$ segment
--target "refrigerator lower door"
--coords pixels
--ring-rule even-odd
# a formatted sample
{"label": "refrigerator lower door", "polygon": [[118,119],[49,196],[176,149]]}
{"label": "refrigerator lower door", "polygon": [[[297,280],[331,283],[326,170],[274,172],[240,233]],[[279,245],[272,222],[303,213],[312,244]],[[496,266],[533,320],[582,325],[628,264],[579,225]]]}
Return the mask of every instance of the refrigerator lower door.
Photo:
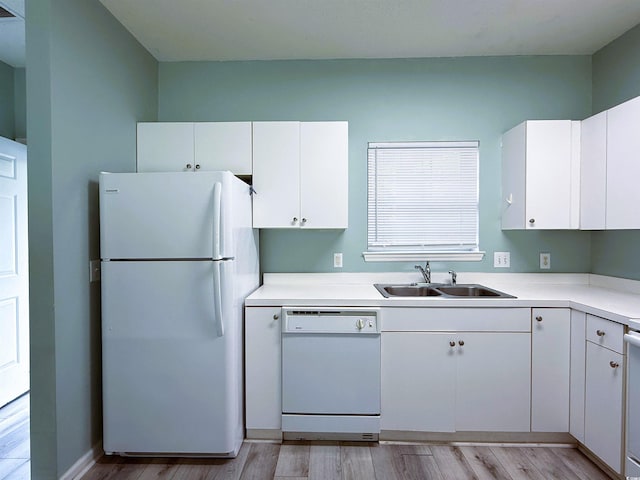
{"label": "refrigerator lower door", "polygon": [[[191,261],[126,261],[122,262],[102,262],[102,305],[104,446],[105,453],[134,454],[236,456],[243,438],[242,410],[242,319],[240,310],[225,299],[232,299],[232,282],[228,281],[233,262]],[[213,270],[216,264],[220,264],[221,294],[220,309],[224,323],[224,335],[219,336],[215,313]]]}

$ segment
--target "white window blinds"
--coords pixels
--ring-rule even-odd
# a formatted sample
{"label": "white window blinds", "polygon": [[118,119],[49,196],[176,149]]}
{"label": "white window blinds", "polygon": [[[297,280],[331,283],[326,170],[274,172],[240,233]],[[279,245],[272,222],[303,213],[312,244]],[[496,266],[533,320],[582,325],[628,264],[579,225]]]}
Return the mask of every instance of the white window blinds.
{"label": "white window blinds", "polygon": [[478,252],[478,178],[479,142],[425,142],[395,143],[370,143],[368,150],[368,251],[429,252]]}

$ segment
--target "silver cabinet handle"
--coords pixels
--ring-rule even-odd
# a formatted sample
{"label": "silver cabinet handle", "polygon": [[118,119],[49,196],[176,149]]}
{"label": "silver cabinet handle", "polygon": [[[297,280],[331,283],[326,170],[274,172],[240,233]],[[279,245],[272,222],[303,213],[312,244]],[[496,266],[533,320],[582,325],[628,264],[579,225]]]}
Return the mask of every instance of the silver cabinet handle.
{"label": "silver cabinet handle", "polygon": [[532,219],[529,219],[529,222],[532,226],[535,222],[535,219],[534,218],[530,218]]}
{"label": "silver cabinet handle", "polygon": [[279,315],[278,314],[274,314],[273,316],[273,320],[277,320],[279,319]]}
{"label": "silver cabinet handle", "polygon": [[536,321],[541,322],[542,322],[543,318],[542,316],[537,316],[535,317]]}
{"label": "silver cabinet handle", "polygon": [[463,340],[459,340],[458,343],[460,346],[464,346],[465,342]]}
{"label": "silver cabinet handle", "polygon": [[303,217],[301,220],[301,223],[304,224],[307,222],[307,219]]}
{"label": "silver cabinet handle", "polygon": [[200,169],[200,164],[196,164],[195,167],[196,170]]}
{"label": "silver cabinet handle", "polygon": [[597,336],[601,337],[605,336],[605,332],[602,330],[597,330],[596,332]]}
{"label": "silver cabinet handle", "polygon": [[298,222],[298,218],[297,217],[293,217],[292,222],[294,223]]}
{"label": "silver cabinet handle", "polygon": [[186,169],[191,169],[192,167],[193,166],[189,163],[187,164],[186,165]]}
{"label": "silver cabinet handle", "polygon": [[454,341],[450,341],[449,343],[450,347],[454,347],[455,346],[455,342]]}
{"label": "silver cabinet handle", "polygon": [[615,368],[614,369],[619,367],[619,363],[614,361],[610,361],[609,364],[611,368]]}

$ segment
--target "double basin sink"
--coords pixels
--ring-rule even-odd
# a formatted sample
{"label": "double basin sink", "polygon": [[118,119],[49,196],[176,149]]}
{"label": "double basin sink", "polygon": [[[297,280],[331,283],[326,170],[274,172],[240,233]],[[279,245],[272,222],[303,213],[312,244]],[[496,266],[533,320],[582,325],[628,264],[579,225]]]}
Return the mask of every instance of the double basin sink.
{"label": "double basin sink", "polygon": [[432,297],[455,298],[516,298],[516,297],[490,288],[479,284],[460,284],[456,285],[444,284],[374,284],[377,290],[386,298],[395,297]]}

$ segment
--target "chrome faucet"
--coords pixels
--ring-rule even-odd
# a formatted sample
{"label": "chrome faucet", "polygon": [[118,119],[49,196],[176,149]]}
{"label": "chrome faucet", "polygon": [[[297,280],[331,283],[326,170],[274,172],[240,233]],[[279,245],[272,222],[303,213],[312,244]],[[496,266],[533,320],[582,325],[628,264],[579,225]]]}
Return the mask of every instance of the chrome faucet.
{"label": "chrome faucet", "polygon": [[448,272],[451,276],[451,283],[452,285],[456,285],[457,281],[457,274],[455,271],[451,270],[450,270]]}
{"label": "chrome faucet", "polygon": [[415,269],[419,270],[421,273],[426,283],[431,283],[431,271],[429,261],[427,261],[424,269],[421,265],[415,265]]}

